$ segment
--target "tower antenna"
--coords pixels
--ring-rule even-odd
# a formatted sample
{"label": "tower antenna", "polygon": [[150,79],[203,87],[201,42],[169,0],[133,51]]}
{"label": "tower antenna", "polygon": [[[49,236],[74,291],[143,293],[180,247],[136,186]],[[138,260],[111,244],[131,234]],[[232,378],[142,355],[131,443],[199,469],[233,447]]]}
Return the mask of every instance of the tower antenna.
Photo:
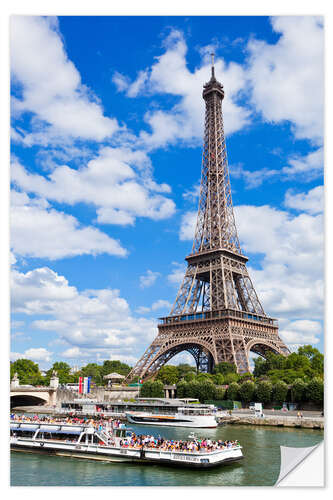
{"label": "tower antenna", "polygon": [[214,60],[215,54],[213,51],[210,55],[211,55],[211,68],[212,78],[215,78],[214,64]]}

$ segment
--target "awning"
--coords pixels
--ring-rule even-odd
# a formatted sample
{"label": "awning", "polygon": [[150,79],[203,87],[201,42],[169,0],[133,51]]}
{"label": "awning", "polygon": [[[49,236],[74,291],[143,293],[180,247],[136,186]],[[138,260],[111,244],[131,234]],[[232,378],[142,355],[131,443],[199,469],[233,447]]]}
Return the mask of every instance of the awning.
{"label": "awning", "polygon": [[48,426],[42,426],[38,429],[42,432],[48,432],[52,433],[54,432],[58,432],[60,428],[60,426],[56,426],[52,427]]}
{"label": "awning", "polygon": [[69,433],[79,433],[83,432],[83,428],[78,426],[61,426],[59,429],[62,431],[60,432]]}
{"label": "awning", "polygon": [[80,430],[75,429],[71,430],[73,429],[56,428],[52,429],[44,427],[40,427],[40,432],[49,432],[52,434],[81,434],[82,431]]}

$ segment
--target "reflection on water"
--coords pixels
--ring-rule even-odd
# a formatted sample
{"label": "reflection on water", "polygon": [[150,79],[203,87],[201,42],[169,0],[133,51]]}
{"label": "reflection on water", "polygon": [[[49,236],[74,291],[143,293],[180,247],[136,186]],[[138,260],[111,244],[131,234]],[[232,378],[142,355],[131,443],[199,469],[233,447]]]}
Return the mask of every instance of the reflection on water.
{"label": "reflection on water", "polygon": [[[214,439],[238,439],[243,447],[244,460],[240,462],[202,471],[168,467],[156,465],[136,465],[115,463],[97,462],[64,457],[56,457],[15,452],[11,453],[11,485],[36,486],[138,486],[179,486],[184,485],[195,486],[273,485],[278,478],[280,467],[280,446],[302,447],[313,446],[323,439],[323,431],[272,427],[265,427],[228,425],[214,429],[194,430],[198,436],[205,436]],[[161,435],[167,438],[180,439],[187,439],[193,429],[169,428],[151,426],[133,425],[134,431],[138,433]]]}

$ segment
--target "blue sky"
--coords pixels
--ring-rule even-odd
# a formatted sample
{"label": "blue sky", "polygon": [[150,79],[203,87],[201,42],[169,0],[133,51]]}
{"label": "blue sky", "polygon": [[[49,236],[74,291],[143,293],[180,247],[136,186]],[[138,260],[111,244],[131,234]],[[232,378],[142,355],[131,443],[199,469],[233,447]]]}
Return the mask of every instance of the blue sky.
{"label": "blue sky", "polygon": [[[216,52],[216,76],[225,86],[223,109],[235,216],[243,252],[250,258],[248,267],[266,313],[279,319],[281,337],[293,348],[308,342],[323,350],[323,20],[315,17],[68,17],[53,18],[11,17],[12,124],[11,215],[12,281],[12,359],[27,357],[45,367],[62,358],[72,365],[118,358],[133,365],[157,334],[157,318],[169,313],[185,268],[184,258],[191,250],[200,177],[204,108],[202,86],[209,78],[210,51]],[[190,360],[185,354],[177,359]]]}

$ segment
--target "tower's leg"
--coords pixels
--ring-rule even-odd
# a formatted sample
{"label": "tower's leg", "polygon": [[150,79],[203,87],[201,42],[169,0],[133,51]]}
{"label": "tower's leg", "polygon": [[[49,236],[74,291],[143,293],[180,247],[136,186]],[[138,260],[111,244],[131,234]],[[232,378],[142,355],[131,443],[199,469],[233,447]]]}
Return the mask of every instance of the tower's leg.
{"label": "tower's leg", "polygon": [[241,374],[245,373],[250,372],[250,368],[248,356],[246,349],[244,340],[242,339],[235,339],[233,340],[234,350],[235,362],[237,370],[237,373]]}
{"label": "tower's leg", "polygon": [[195,360],[197,372],[210,373],[212,373],[214,366],[214,361],[213,357],[211,353],[207,352],[201,347],[194,346],[186,350],[191,353]]}

